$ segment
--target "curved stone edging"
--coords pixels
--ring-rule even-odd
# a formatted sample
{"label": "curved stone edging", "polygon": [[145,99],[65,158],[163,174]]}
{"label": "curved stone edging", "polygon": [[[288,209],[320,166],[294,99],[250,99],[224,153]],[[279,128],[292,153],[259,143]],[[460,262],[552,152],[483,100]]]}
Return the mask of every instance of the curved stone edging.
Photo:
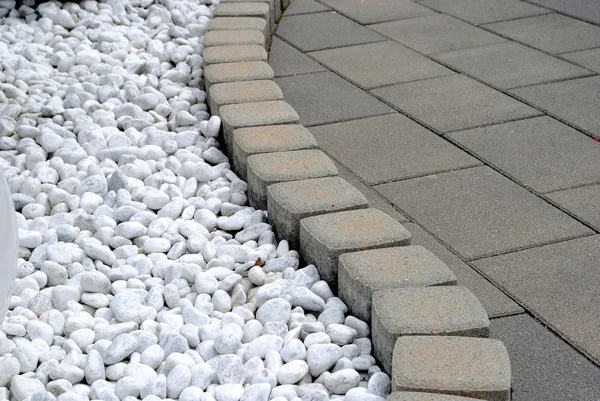
{"label": "curved stone edging", "polygon": [[[375,356],[392,378],[392,401],[467,401],[476,399],[510,401],[511,371],[507,350],[499,340],[487,339],[490,322],[482,305],[468,289],[456,285],[456,278],[449,268],[434,255],[420,246],[410,246],[410,233],[398,222],[378,209],[368,208],[367,201],[359,191],[340,177],[331,159],[318,149],[314,136],[299,123],[299,115],[284,101],[282,92],[274,82],[274,73],[267,61],[267,51],[281,13],[289,4],[289,0],[221,0],[209,25],[210,39],[203,52],[206,90],[212,114],[221,116],[223,141],[236,173],[248,181],[248,195],[251,206],[267,210],[275,231],[289,239],[308,263],[313,263],[354,315],[370,323]],[[438,394],[427,399],[427,392]]]}

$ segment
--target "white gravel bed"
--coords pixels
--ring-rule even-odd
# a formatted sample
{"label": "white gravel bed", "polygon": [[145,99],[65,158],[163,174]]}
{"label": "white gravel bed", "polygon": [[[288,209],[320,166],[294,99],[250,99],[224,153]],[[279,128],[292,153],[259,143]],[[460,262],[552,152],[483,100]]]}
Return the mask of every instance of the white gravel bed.
{"label": "white gravel bed", "polygon": [[213,6],[197,0],[93,0],[61,4],[54,2],[16,9],[14,1],[0,0],[0,167],[9,184],[15,204],[20,247],[17,278],[6,316],[0,330],[0,400],[33,401],[142,400],[221,401],[320,401],[337,399],[349,401],[383,401],[390,391],[390,379],[374,364],[368,324],[346,314],[347,307],[320,278],[314,265],[300,266],[297,252],[275,238],[265,212],[247,206],[246,183],[234,174],[216,139],[221,121],[207,113],[206,95],[202,88],[202,41]]}

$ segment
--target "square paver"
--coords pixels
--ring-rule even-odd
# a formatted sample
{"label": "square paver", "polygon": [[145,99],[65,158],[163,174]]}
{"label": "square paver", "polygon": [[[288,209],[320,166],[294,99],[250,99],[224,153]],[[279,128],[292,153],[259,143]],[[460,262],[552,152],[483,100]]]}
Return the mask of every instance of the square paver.
{"label": "square paver", "polygon": [[468,49],[459,50],[436,55],[435,58],[458,70],[492,85],[496,87],[504,89],[547,82],[562,79],[572,78],[591,74],[588,70],[582,68],[546,54],[514,42],[503,42],[496,44]]}
{"label": "square paver", "polygon": [[444,246],[422,228],[416,224],[412,223],[404,223],[404,225],[411,234],[411,243],[414,245],[420,245],[435,255],[447,265],[456,276],[458,280],[458,284],[466,287],[474,293],[482,304],[487,312],[490,318],[518,314],[523,312],[522,308],[505,294]]}
{"label": "square paver", "polygon": [[561,57],[578,64],[591,70],[600,73],[600,48],[585,50],[566,54],[562,54]]}
{"label": "square paver", "polygon": [[555,192],[545,195],[550,199],[555,202],[564,209],[572,213],[594,227],[595,229],[600,231],[600,201],[600,185],[592,185]]}
{"label": "square paver", "polygon": [[332,72],[317,73],[277,78],[276,82],[282,89],[285,99],[296,109],[300,116],[300,123],[304,125],[316,125],[361,118],[369,116],[385,114],[393,112],[394,110],[367,93],[358,88]]}
{"label": "square paver", "polygon": [[292,46],[275,36],[272,39],[271,47],[269,53],[269,63],[273,69],[276,77],[300,74],[323,71],[326,71],[326,68],[322,66]]}
{"label": "square paver", "polygon": [[285,17],[294,15],[307,14],[319,12],[330,11],[330,9],[322,4],[317,2],[313,0],[294,0],[288,7],[285,11],[284,16]]}
{"label": "square paver", "polygon": [[591,233],[590,229],[490,168],[486,166],[473,168],[377,186],[376,189],[390,200],[402,210],[466,259],[475,259],[522,248],[575,237]]}
{"label": "square paver", "polygon": [[589,21],[596,23],[600,23],[600,9],[597,0],[576,0],[572,1],[564,0],[529,0],[533,3],[536,3],[543,6],[548,7],[566,14],[570,15]]}
{"label": "square paver", "polygon": [[600,137],[600,121],[598,111],[598,106],[600,103],[600,77],[594,76],[585,78],[523,88],[512,90],[511,92],[528,102],[543,109],[553,115],[591,133],[597,137]]}
{"label": "square paver", "polygon": [[322,13],[298,15],[285,18],[278,28],[277,35],[304,52],[379,41],[385,40],[385,38],[377,33],[339,14],[332,12],[322,12]]}
{"label": "square paver", "polygon": [[525,186],[542,193],[593,183],[600,182],[600,144],[584,134],[550,117],[544,116],[536,118],[496,125],[450,134],[453,139]]}
{"label": "square paver", "polygon": [[594,401],[600,399],[600,369],[570,346],[563,340],[548,330],[533,318],[527,315],[522,315],[492,320],[491,329],[491,337],[501,340],[507,348],[511,362],[512,376],[512,401],[524,401],[536,399],[543,400],[567,400]]}
{"label": "square paver", "polygon": [[600,297],[598,260],[600,260],[600,235],[594,235],[539,247],[476,261],[475,265],[482,273],[522,302],[522,304],[544,323],[548,325],[569,342],[594,360],[600,363],[600,342],[597,335],[600,330],[600,305],[597,301]]}
{"label": "square paver", "polygon": [[326,50],[310,53],[310,55],[318,60],[329,68],[362,87],[368,89],[398,83],[454,74],[454,72],[439,64],[397,43],[389,41]]}
{"label": "square paver", "polygon": [[388,37],[413,49],[426,54],[432,54],[502,42],[506,39],[444,14],[435,14],[425,17],[394,21],[371,25],[370,28]]}
{"label": "square paver", "polygon": [[596,26],[559,14],[548,14],[545,15],[486,25],[486,29],[488,29],[520,42],[550,53],[556,54],[600,46],[600,27]]}
{"label": "square paver", "polygon": [[487,23],[549,13],[549,10],[516,0],[504,0],[500,1],[496,0],[427,0],[420,3],[421,4],[441,12],[448,14],[477,25]]}
{"label": "square paver", "polygon": [[368,24],[386,21],[411,18],[432,14],[432,10],[409,0],[371,0],[367,1],[361,0],[323,0],[321,1],[343,14],[362,24]]}
{"label": "square paver", "polygon": [[439,131],[444,132],[507,121],[542,114],[536,110],[500,92],[474,80],[462,75],[453,75],[444,77],[402,84],[373,90],[373,93],[431,127]]}
{"label": "square paver", "polygon": [[400,114],[386,115],[310,128],[320,147],[367,183],[374,184],[421,176],[470,166],[481,165],[479,161],[408,118]]}

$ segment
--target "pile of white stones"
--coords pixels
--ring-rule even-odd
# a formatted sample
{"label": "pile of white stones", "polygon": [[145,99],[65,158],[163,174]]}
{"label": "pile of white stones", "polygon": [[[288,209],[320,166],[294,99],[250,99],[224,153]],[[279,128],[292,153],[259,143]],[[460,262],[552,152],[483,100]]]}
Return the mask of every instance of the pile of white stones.
{"label": "pile of white stones", "polygon": [[0,331],[0,400],[33,401],[117,401],[177,399],[184,401],[318,401],[338,399],[349,401],[383,401],[390,391],[390,378],[375,365],[367,323],[346,315],[347,307],[320,278],[314,265],[299,268],[299,255],[283,240],[278,243],[264,212],[247,206],[246,183],[234,174],[216,139],[221,121],[207,113],[206,95],[202,88],[202,41],[212,9],[211,1],[187,0],[93,0],[61,4],[53,2],[15,8],[14,1],[0,0],[0,168],[9,182],[17,214],[20,248],[18,273],[9,310]]}

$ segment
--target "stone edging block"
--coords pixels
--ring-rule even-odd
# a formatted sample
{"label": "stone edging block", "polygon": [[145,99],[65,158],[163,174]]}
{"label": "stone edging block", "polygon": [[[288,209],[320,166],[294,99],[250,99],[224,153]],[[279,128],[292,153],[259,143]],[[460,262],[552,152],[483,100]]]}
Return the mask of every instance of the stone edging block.
{"label": "stone edging block", "polygon": [[267,53],[263,46],[255,45],[237,45],[233,46],[218,46],[208,47],[204,49],[202,54],[203,58],[203,64],[205,68],[209,65],[213,64],[232,63],[240,62],[261,61],[266,62],[268,58]]}
{"label": "stone edging block", "polygon": [[213,84],[218,83],[244,81],[256,80],[273,79],[274,73],[269,64],[263,61],[250,61],[248,62],[239,62],[219,64],[211,64],[207,66],[204,72],[205,90],[207,94]]}
{"label": "stone edging block", "polygon": [[251,45],[256,45],[265,46],[265,38],[263,33],[258,30],[223,30],[221,31],[210,31],[205,34],[204,39],[204,43],[205,47],[220,46]]}
{"label": "stone edging block", "polygon": [[484,401],[480,399],[468,398],[464,397],[441,394],[428,393],[418,392],[393,392],[387,399],[386,401]]}
{"label": "stone edging block", "polygon": [[263,18],[253,17],[216,17],[210,21],[207,27],[207,31],[236,30],[259,30],[265,35],[265,43],[270,43],[271,34],[268,30],[268,24]]}
{"label": "stone edging block", "polygon": [[215,84],[211,86],[208,98],[210,111],[214,115],[220,115],[220,107],[229,104],[248,103],[283,99],[283,94],[279,86],[273,80],[257,80],[255,81],[244,81]]}
{"label": "stone edging block", "polygon": [[271,17],[269,2],[247,2],[249,1],[241,2],[230,2],[224,1],[213,11],[213,17],[258,17],[264,19],[267,23],[267,31],[272,33],[274,28],[273,23],[275,17]]}

